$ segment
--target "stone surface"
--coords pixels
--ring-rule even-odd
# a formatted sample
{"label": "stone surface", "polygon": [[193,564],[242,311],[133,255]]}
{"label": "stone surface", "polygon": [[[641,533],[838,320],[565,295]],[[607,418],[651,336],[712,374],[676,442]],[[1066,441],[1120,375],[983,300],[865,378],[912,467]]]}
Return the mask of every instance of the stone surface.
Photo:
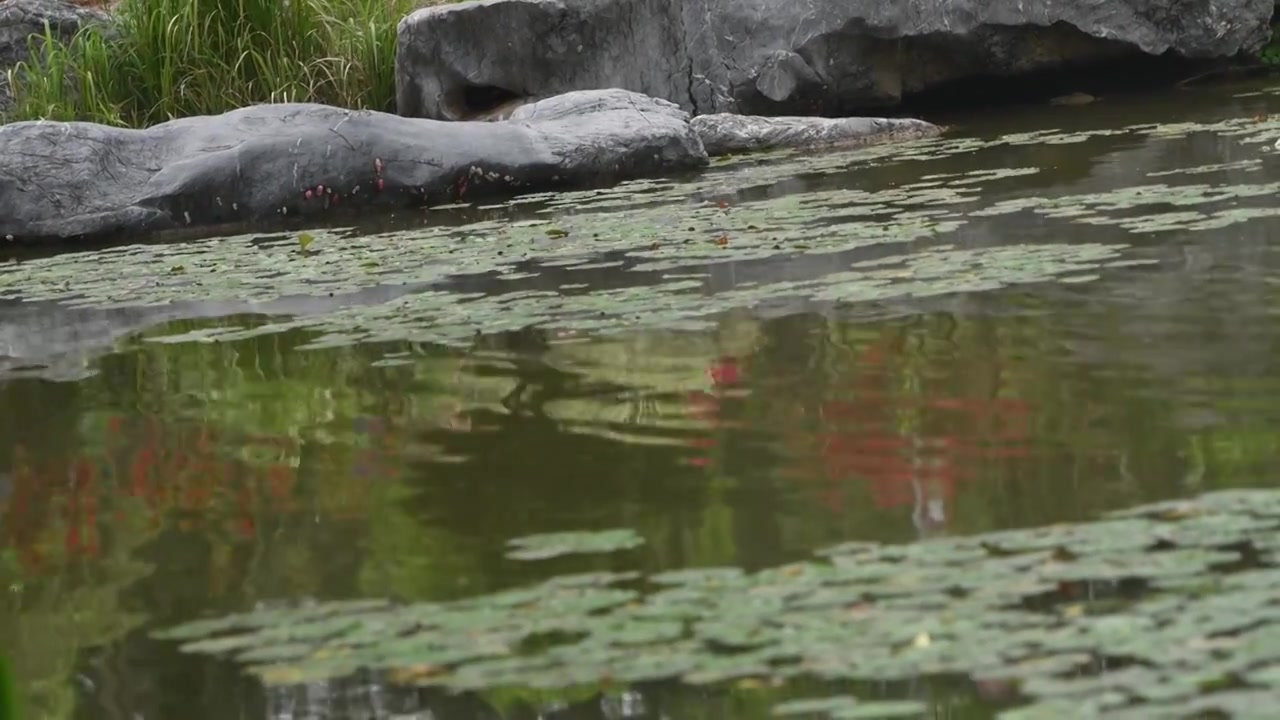
{"label": "stone surface", "polygon": [[911,140],[938,136],[943,131],[939,126],[916,119],[864,118],[774,117],[748,116],[718,113],[694,117],[691,122],[709,155],[756,151],[784,147],[800,147],[837,144],[844,145],[858,145]]}
{"label": "stone surface", "polygon": [[705,166],[708,158],[685,113],[670,103],[619,90],[577,93],[520,108],[511,122],[451,123],[305,104],[258,105],[217,116],[184,118],[138,131],[85,123],[22,122],[0,127],[0,239],[23,242],[132,236],[142,232],[255,223],[300,217],[314,222],[347,208],[393,208],[506,195],[518,189],[545,189],[596,184]]}
{"label": "stone surface", "polygon": [[1269,36],[1272,0],[812,0],[485,0],[420,9],[400,23],[396,69],[399,113],[406,116],[464,120],[516,99],[546,97],[580,89],[619,87],[666,99],[692,112],[776,115],[849,115],[868,108],[898,103],[904,96],[956,80],[991,75],[1009,75],[1131,55],[1173,53],[1196,58],[1224,57],[1260,46]]}
{"label": "stone surface", "polygon": [[83,8],[62,0],[0,0],[0,114],[11,106],[12,98],[9,91],[8,72],[19,63],[29,59],[33,36],[44,37],[46,21],[54,38],[66,43],[85,25],[91,23],[106,23],[108,15],[97,9]]}

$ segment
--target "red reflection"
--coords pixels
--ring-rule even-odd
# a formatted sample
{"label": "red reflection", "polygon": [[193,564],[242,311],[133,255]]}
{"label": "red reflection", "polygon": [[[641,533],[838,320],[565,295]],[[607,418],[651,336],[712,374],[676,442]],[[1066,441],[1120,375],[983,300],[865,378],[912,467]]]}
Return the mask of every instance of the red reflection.
{"label": "red reflection", "polygon": [[37,457],[20,443],[12,447],[8,495],[0,497],[0,545],[14,548],[24,573],[52,572],[65,563],[101,557],[105,544],[140,522],[150,534],[171,523],[180,530],[201,531],[236,541],[255,538],[263,517],[318,510],[331,517],[361,514],[367,506],[369,481],[397,474],[396,441],[386,423],[371,423],[357,430],[370,446],[337,456],[350,458],[348,472],[320,473],[333,480],[310,489],[311,497],[301,498],[297,458],[301,457],[302,442],[291,437],[256,437],[222,440],[217,429],[208,424],[155,418],[109,417],[102,424],[101,435],[87,437],[80,451],[70,456]]}
{"label": "red reflection", "polygon": [[[805,401],[802,388],[788,388],[796,397],[758,397],[780,434],[781,444],[791,459],[781,474],[802,483],[818,483],[814,496],[833,513],[845,512],[853,485],[865,485],[876,508],[912,508],[914,521],[924,532],[945,528],[949,508],[961,486],[982,474],[985,464],[1028,456],[1029,406],[1019,399],[998,396],[1000,371],[997,358],[951,360],[942,368],[937,360],[908,357],[902,335],[890,335],[870,344],[837,377],[823,376],[820,399]],[[686,412],[713,431],[723,428],[722,400],[747,378],[747,363],[737,357],[718,357],[707,370],[711,389],[686,395]],[[703,468],[711,463],[709,451],[717,442],[710,433],[687,440],[685,445],[705,451],[684,459],[687,464]],[[906,363],[914,363],[920,367],[907,371]]]}
{"label": "red reflection", "polygon": [[[976,478],[985,460],[1026,456],[1029,431],[1027,405],[1021,400],[991,396],[995,389],[983,386],[980,393],[957,395],[954,389],[969,390],[950,373],[931,367],[909,377],[911,389],[900,389],[907,374],[894,369],[895,362],[903,361],[894,342],[883,340],[868,347],[854,365],[857,373],[848,384],[837,384],[833,391],[849,398],[825,398],[818,405],[817,457],[823,480],[830,487],[853,481],[866,482],[876,508],[912,507],[914,519],[923,531],[946,526],[948,508],[961,485]],[[835,502],[831,507],[838,512],[844,504]],[[812,477],[816,473],[792,473]]]}
{"label": "red reflection", "polygon": [[[739,359],[731,356],[720,356],[708,366],[706,373],[712,392],[692,391],[686,395],[685,404],[687,415],[705,424],[712,430],[723,428],[722,409],[721,404],[727,390],[739,384],[742,380],[743,372]],[[707,467],[711,465],[710,451],[717,446],[718,442],[716,438],[710,435],[692,437],[685,441],[686,446],[707,451],[706,453],[685,457],[682,462],[693,467]]]}

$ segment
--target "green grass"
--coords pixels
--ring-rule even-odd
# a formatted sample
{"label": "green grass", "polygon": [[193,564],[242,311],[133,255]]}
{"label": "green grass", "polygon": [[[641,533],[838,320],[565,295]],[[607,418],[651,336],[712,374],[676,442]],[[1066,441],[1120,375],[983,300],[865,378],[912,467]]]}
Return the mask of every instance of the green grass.
{"label": "green grass", "polygon": [[33,44],[32,59],[9,72],[16,105],[4,119],[11,121],[29,119],[84,120],[135,127],[149,125],[177,117],[218,113],[252,104],[275,102],[316,102],[352,108],[394,110],[394,55],[397,24],[402,17],[425,3],[420,0],[124,0],[114,14],[117,33],[109,37],[96,28],[86,28],[66,44],[48,34]]}

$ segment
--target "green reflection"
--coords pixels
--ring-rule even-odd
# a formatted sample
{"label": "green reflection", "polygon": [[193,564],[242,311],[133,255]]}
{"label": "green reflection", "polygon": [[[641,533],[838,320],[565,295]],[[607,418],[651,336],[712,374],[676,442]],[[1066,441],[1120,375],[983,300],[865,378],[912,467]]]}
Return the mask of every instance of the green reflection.
{"label": "green reflection", "polygon": [[12,672],[4,655],[0,655],[0,720],[18,720],[18,714],[17,695],[15,690]]}
{"label": "green reflection", "polygon": [[[386,597],[409,603],[465,599],[572,574],[775,567],[841,541],[917,541],[1090,519],[1117,507],[1231,487],[1274,484],[1280,442],[1275,345],[1274,185],[1265,181],[1280,123],[1254,119],[1262,107],[1193,108],[1186,124],[1162,126],[1168,105],[1117,116],[1061,113],[915,147],[733,161],[691,184],[657,181],[585,193],[528,198],[417,227],[347,239],[326,233],[305,261],[280,269],[275,244],[255,238],[125,249],[4,266],[4,296],[78,297],[88,311],[141,302],[269,300],[305,289],[339,299],[297,319],[282,313],[147,323],[90,365],[98,374],[71,384],[12,378],[0,386],[0,579],[9,590],[0,609],[0,637],[28,707],[48,718],[111,710],[165,718],[185,696],[207,691],[189,716],[225,717],[290,706],[233,674],[148,639],[149,628],[291,601]],[[998,679],[780,688],[752,679],[707,690],[645,688],[644,701],[674,717],[765,717],[782,701],[834,694],[885,700],[915,699],[958,717],[991,717],[1014,691]],[[558,555],[533,562],[509,558],[513,538],[629,527],[646,542],[620,552]],[[448,700],[431,696],[442,718],[543,709],[559,696],[491,692]],[[579,717],[598,719],[601,688],[591,683],[569,698]],[[341,305],[378,282],[401,288],[361,306]],[[700,680],[732,676],[760,658],[700,669]],[[720,641],[742,641],[750,627],[717,626]],[[625,635],[628,641],[665,631],[657,623]],[[620,680],[604,692],[616,702],[628,691]]]}

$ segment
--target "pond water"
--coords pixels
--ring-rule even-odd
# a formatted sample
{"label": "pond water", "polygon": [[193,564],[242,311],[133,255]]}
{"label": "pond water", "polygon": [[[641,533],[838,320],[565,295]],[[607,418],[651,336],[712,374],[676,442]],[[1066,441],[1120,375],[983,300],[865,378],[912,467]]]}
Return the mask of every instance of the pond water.
{"label": "pond water", "polygon": [[[929,717],[992,718],[1019,700],[1007,687],[949,674],[835,685],[815,680],[613,684],[604,692],[407,689],[370,676],[267,687],[232,662],[184,652],[152,632],[178,623],[292,601],[443,601],[476,597],[571,573],[733,566],[755,571],[808,558],[817,549],[850,541],[908,542],[1094,519],[1106,511],[1225,488],[1280,486],[1280,364],[1277,360],[1280,208],[1280,87],[1238,85],[960,119],[943,139],[845,152],[784,153],[722,162],[697,177],[416,213],[377,228],[319,231],[304,253],[295,235],[248,236],[13,259],[0,269],[0,649],[11,658],[30,718],[766,718],[781,699],[837,690],[865,698],[923,701]],[[529,560],[507,541],[541,533],[615,530],[619,546]]]}

